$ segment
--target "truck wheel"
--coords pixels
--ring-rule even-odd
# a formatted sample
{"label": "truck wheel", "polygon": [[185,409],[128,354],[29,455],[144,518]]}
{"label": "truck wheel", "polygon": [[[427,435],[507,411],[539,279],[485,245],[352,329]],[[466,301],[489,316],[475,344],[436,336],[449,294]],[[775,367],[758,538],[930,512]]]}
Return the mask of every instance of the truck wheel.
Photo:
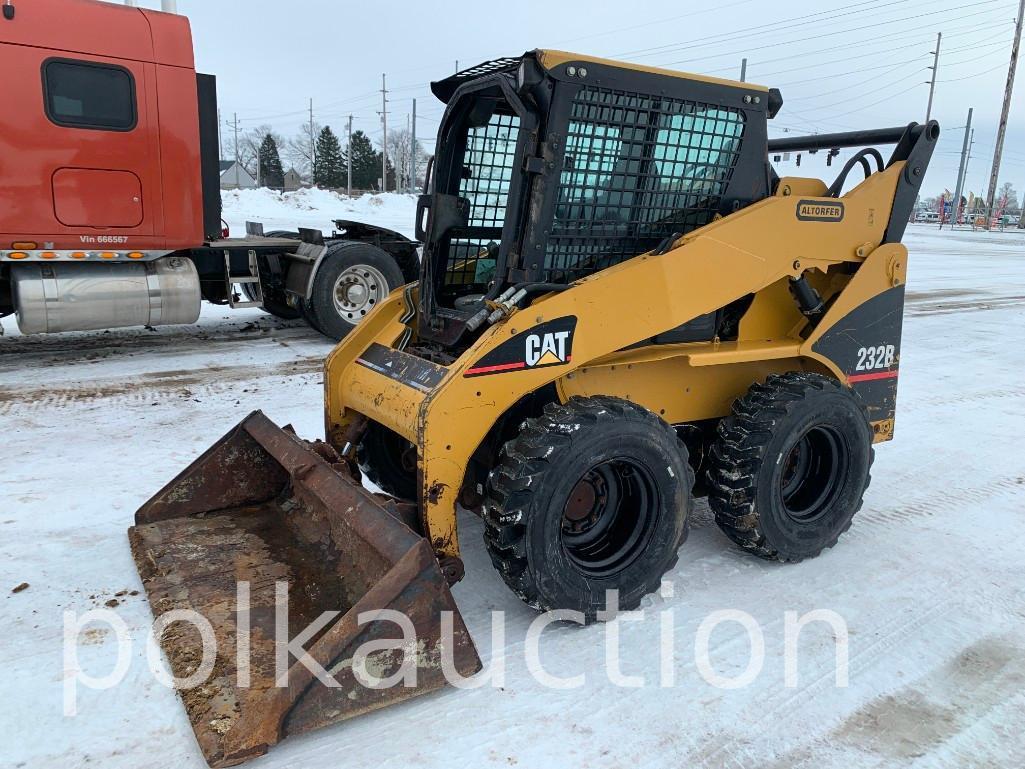
{"label": "truck wheel", "polygon": [[415,446],[393,431],[375,422],[370,422],[357,448],[357,458],[360,469],[364,476],[387,494],[401,500],[410,501],[417,499],[418,495],[417,482],[417,451]]}
{"label": "truck wheel", "polygon": [[309,326],[320,333],[326,336],[326,333],[319,325],[309,299],[302,299],[300,302],[300,312],[302,317]]}
{"label": "truck wheel", "polygon": [[[269,290],[266,285],[266,281],[263,281],[263,308],[267,313],[284,320],[293,320],[301,317],[301,311],[297,308],[293,307],[288,304],[283,291]],[[299,236],[297,232],[283,231],[272,231],[264,235],[269,238],[288,238],[298,240]],[[255,301],[255,296],[248,284],[242,284],[242,290],[249,301]]]}
{"label": "truck wheel", "polygon": [[618,588],[620,609],[636,609],[643,596],[658,589],[661,577],[676,564],[678,548],[686,538],[694,477],[683,446],[672,427],[652,413],[630,402],[610,397],[574,398],[565,404],[549,404],[540,418],[525,420],[518,436],[503,447],[497,466],[490,472],[484,506],[485,542],[493,563],[505,581],[527,604],[540,611],[563,609],[581,611],[586,622],[593,622],[606,603],[605,590]]}
{"label": "truck wheel", "polygon": [[376,246],[360,242],[338,242],[330,247],[317,272],[309,302],[310,310],[315,322],[314,326],[327,336],[341,340],[365,317],[396,288],[405,284],[401,270],[391,255]]}
{"label": "truck wheel", "polygon": [[816,374],[796,372],[770,376],[764,384],[756,384],[733,405],[732,414],[720,422],[709,460],[709,504],[721,529],[737,545],[765,559],[794,562],[815,556],[836,543],[849,528],[870,482],[870,469],[873,459],[872,432],[864,406],[853,392],[834,379]]}

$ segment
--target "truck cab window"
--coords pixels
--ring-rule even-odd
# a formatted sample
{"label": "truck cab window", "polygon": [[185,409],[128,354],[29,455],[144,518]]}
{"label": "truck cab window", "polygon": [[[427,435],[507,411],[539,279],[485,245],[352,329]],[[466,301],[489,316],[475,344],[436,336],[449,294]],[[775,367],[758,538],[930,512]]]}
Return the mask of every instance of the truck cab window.
{"label": "truck cab window", "polygon": [[56,124],[67,127],[98,130],[127,131],[135,128],[137,117],[134,79],[128,70],[118,66],[66,60],[50,60],[45,63],[43,73],[45,106],[48,118]]}

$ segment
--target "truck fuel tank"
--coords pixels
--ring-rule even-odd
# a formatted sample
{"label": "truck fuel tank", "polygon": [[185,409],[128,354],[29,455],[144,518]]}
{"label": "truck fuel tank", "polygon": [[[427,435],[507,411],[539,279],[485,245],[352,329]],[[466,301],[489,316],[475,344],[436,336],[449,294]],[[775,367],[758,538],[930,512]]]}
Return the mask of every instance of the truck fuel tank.
{"label": "truck fuel tank", "polygon": [[192,261],[178,256],[168,256],[148,262],[105,264],[49,263],[29,263],[13,265],[11,271],[17,322],[22,334],[52,333],[138,326],[153,326],[195,323],[199,318],[201,299],[199,275]]}

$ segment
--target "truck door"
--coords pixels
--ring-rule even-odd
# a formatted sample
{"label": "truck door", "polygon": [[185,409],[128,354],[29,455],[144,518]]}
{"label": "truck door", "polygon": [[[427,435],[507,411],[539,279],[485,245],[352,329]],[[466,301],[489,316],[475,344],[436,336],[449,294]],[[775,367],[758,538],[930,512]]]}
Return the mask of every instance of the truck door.
{"label": "truck door", "polygon": [[4,80],[15,91],[5,101],[13,115],[20,115],[23,130],[16,128],[19,153],[11,163],[18,168],[18,182],[5,192],[0,191],[0,204],[6,208],[2,231],[18,233],[30,240],[54,241],[66,248],[125,244],[153,235],[161,223],[157,136],[149,110],[155,109],[153,64],[14,45],[3,58],[8,67]]}

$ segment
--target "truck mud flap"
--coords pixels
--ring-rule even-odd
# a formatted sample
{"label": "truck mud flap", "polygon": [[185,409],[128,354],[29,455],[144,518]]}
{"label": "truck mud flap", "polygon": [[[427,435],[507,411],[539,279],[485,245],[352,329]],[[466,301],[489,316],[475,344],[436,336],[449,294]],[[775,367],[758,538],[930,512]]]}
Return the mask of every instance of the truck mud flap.
{"label": "truck mud flap", "polygon": [[[136,524],[128,531],[132,552],[155,618],[176,610],[194,611],[209,623],[216,649],[204,648],[200,621],[170,614],[160,640],[172,673],[180,681],[209,669],[198,685],[179,690],[202,752],[211,767],[232,766],[262,754],[288,735],[310,731],[444,686],[446,664],[465,677],[479,670],[482,665],[429,543],[406,526],[385,504],[354,481],[326,444],[309,444],[255,411],[136,512]],[[287,641],[304,647],[312,661],[306,664],[287,652]],[[360,615],[381,610],[401,613],[409,623],[400,620]],[[401,673],[404,680],[386,688],[380,682]],[[451,639],[443,637],[443,623],[450,611]],[[310,670],[319,666],[329,678],[319,677]]]}

